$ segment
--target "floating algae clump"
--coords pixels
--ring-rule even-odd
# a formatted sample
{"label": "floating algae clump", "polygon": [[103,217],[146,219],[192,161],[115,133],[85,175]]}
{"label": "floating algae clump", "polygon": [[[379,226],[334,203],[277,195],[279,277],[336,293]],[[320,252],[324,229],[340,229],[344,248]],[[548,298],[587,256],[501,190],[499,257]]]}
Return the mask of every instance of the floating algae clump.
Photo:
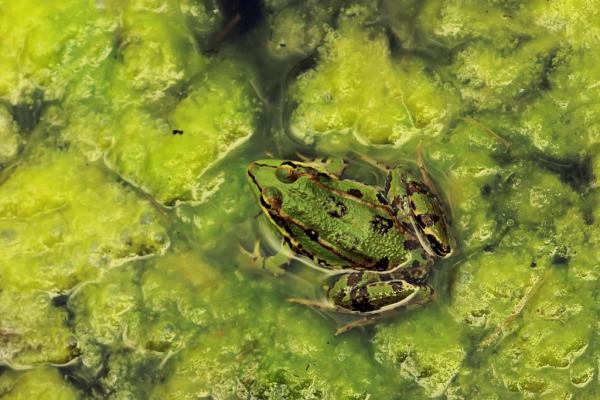
{"label": "floating algae clump", "polygon": [[41,363],[63,364],[68,362],[77,355],[75,339],[65,324],[68,318],[65,310],[55,306],[55,301],[45,292],[28,292],[3,289],[0,293],[0,352],[0,363],[16,368],[24,368]]}
{"label": "floating algae clump", "polygon": [[[295,306],[278,303],[286,296],[268,282],[237,280],[222,274],[218,283],[213,281],[208,296],[207,315],[212,317],[194,343],[171,359],[167,381],[155,389],[154,398],[161,399],[189,398],[198,395],[228,398],[309,399],[365,398],[369,396],[386,397],[392,395],[394,389],[384,384],[384,378],[379,371],[369,360],[368,350],[357,336],[339,340],[332,337],[330,327],[323,324],[320,318],[307,309],[298,310]],[[336,367],[331,368],[333,359]]]}
{"label": "floating algae clump", "polygon": [[11,115],[6,108],[0,106],[0,168],[5,166],[15,159],[22,144],[22,140],[18,132],[18,129]]}
{"label": "floating algae clump", "polygon": [[478,110],[509,110],[517,106],[519,101],[526,100],[536,94],[545,85],[552,57],[558,46],[558,40],[543,29],[531,24],[529,16],[524,16],[521,8],[510,2],[491,2],[484,4],[474,1],[433,1],[427,2],[418,18],[420,29],[454,51],[450,64],[445,68],[445,72],[459,89],[462,98],[470,106]]}
{"label": "floating algae clump", "polygon": [[48,400],[75,400],[80,398],[80,394],[62,378],[58,370],[50,368],[44,368],[22,373],[10,372],[0,375],[0,395],[3,399],[18,400],[27,400],[31,399]]}
{"label": "floating algae clump", "polygon": [[327,26],[331,21],[338,8],[339,0],[318,1],[311,0],[307,1],[284,4],[278,2],[266,2],[270,28],[267,49],[270,55],[278,59],[287,59],[295,57],[306,57],[320,44],[325,34]]}
{"label": "floating algae clump", "polygon": [[211,164],[223,158],[226,153],[247,139],[254,131],[257,120],[258,103],[251,93],[252,89],[248,81],[249,77],[228,61],[218,61],[213,64],[192,83],[185,98],[180,101],[166,120],[158,120],[151,115],[137,109],[130,110],[122,115],[120,129],[114,137],[115,145],[109,150],[108,161],[112,168],[128,180],[143,188],[163,204],[173,205],[178,201],[199,201],[202,189],[198,187],[197,180]]}
{"label": "floating algae clump", "polygon": [[99,37],[110,40],[109,34],[113,30],[112,25],[115,21],[104,12],[94,7],[92,2],[83,3],[71,0],[42,5],[35,1],[26,1],[18,2],[4,1],[0,2],[0,35],[3,39],[0,43],[0,63],[3,67],[0,73],[0,97],[9,100],[14,106],[20,102],[22,93],[28,88],[34,87],[41,88],[46,99],[53,100],[60,99],[73,78],[82,79],[93,66],[106,58],[110,49]]}
{"label": "floating algae clump", "polygon": [[[107,2],[93,11],[76,10],[65,6],[63,16],[77,21],[67,37],[57,41],[56,50],[49,55],[54,61],[45,60],[43,71],[47,74],[39,78],[22,66],[15,66],[17,82],[0,95],[8,101],[15,110],[24,110],[16,120],[24,131],[33,130],[48,104],[57,104],[59,118],[56,122],[64,141],[77,147],[92,161],[102,158],[122,177],[147,191],[163,204],[173,205],[177,201],[197,200],[196,179],[211,165],[250,136],[257,128],[260,104],[252,86],[253,76],[251,69],[235,56],[238,62],[233,62],[228,58],[206,56],[200,51],[220,25],[221,16],[215,5],[143,2],[116,3]],[[27,47],[23,50],[16,39],[6,42],[11,54],[23,51],[22,58],[31,55]],[[25,36],[42,28],[24,25]],[[45,48],[44,37],[40,35],[40,47]],[[189,109],[198,106],[192,113]]]}
{"label": "floating algae clump", "polygon": [[[416,383],[428,397],[437,397],[442,395],[459,372],[466,353],[464,346],[460,339],[460,325],[454,323],[442,309],[438,308],[433,312],[426,314],[411,315],[396,322],[379,328],[373,340],[376,360],[395,369],[400,377],[411,387]],[[412,389],[413,393],[418,396],[419,391]]]}
{"label": "floating algae clump", "polygon": [[600,105],[600,87],[597,83],[600,78],[600,58],[597,53],[578,50],[566,49],[560,51],[552,61],[554,72],[548,79],[549,89],[525,108],[519,125],[517,129],[519,133],[530,140],[533,146],[548,155],[563,159],[568,158],[575,159],[582,153],[592,150],[595,155],[600,139],[600,122],[597,110]]}
{"label": "floating algae clump", "polygon": [[408,57],[399,64],[392,56],[388,41],[382,30],[364,28],[351,18],[346,18],[337,31],[330,28],[320,49],[316,67],[302,74],[292,86],[289,95],[292,108],[290,119],[290,130],[294,136],[306,143],[313,143],[323,136],[334,135],[324,139],[336,142],[335,135],[343,135],[337,141],[345,141],[344,136],[356,135],[359,140],[377,144],[394,144],[403,143],[423,133],[434,135],[442,133],[458,107],[452,90],[445,88],[436,73],[427,67],[422,59],[415,57]]}
{"label": "floating algae clump", "polygon": [[123,263],[130,259],[162,253],[169,244],[169,240],[159,220],[159,214],[145,201],[107,176],[104,171],[89,164],[81,157],[69,152],[47,150],[42,147],[28,158],[25,164],[13,172],[0,187],[0,239],[4,254],[0,261],[0,274],[2,286],[27,289],[39,289],[55,292],[67,291],[80,281],[96,277],[103,269]]}

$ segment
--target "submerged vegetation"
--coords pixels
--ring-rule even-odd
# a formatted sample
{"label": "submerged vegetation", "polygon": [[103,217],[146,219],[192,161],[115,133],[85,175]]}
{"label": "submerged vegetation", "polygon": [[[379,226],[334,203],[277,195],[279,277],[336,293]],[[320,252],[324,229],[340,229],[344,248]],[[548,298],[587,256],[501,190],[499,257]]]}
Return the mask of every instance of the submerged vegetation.
{"label": "submerged vegetation", "polygon": [[[590,399],[599,397],[598,294],[600,282],[600,209],[597,177],[600,172],[600,1],[350,0],[304,1],[128,0],[35,2],[0,0],[0,397],[10,399],[143,398],[166,399],[271,399],[514,398]],[[254,241],[266,235],[257,216],[259,210],[246,182],[246,164],[255,159],[366,155],[385,163],[412,162],[421,145],[431,174],[440,183],[453,213],[453,229],[461,247],[457,255],[436,265],[432,282],[438,296],[428,306],[334,337],[335,321],[286,300],[289,296],[322,297],[321,278],[305,267],[268,271],[257,256],[273,253]],[[369,179],[370,174],[357,166],[356,174]]]}

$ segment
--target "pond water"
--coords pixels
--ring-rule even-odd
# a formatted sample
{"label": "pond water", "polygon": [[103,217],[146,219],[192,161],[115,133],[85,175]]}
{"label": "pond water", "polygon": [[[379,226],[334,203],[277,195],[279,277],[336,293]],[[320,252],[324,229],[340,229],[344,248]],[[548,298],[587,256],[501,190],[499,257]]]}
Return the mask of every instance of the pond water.
{"label": "pond water", "polygon": [[[10,399],[112,398],[117,399],[332,399],[511,398],[590,399],[599,397],[598,307],[600,236],[597,174],[600,167],[600,32],[599,1],[328,0],[324,1],[109,0],[48,2],[0,0],[0,397]],[[449,210],[457,250],[447,259],[436,259],[429,281],[437,294],[430,303],[337,336],[335,329],[352,319],[288,302],[289,298],[323,299],[325,274],[290,254],[264,217],[247,181],[247,165],[258,159],[344,159],[349,165],[344,177],[383,187],[384,176],[363,159],[416,168],[420,153]]]}

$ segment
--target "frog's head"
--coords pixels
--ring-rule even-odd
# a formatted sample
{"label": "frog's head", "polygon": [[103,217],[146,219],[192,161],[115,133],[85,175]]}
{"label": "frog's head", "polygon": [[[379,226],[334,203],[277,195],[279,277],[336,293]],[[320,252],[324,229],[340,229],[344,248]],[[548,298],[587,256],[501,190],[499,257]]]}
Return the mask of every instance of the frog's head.
{"label": "frog's head", "polygon": [[283,160],[260,160],[251,163],[248,167],[247,171],[251,187],[261,204],[261,206],[270,212],[277,210],[281,207],[283,193],[285,190],[285,184],[294,182],[305,172],[303,168],[299,163]]}
{"label": "frog's head", "polygon": [[424,240],[436,256],[445,257],[452,255],[454,244],[452,238],[449,232],[449,225],[445,215],[444,208],[439,198],[422,184],[414,181],[409,181],[407,191],[409,194],[409,200],[411,213],[414,218],[420,239]]}

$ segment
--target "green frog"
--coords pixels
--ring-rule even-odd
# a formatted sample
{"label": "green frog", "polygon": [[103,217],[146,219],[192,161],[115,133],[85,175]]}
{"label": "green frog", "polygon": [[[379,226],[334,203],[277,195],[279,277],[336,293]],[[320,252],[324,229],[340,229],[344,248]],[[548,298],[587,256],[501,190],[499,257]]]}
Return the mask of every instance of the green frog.
{"label": "green frog", "polygon": [[418,179],[412,171],[399,167],[390,168],[383,188],[340,177],[340,172],[324,163],[283,160],[262,160],[251,163],[248,168],[249,181],[264,213],[281,234],[285,243],[296,253],[309,258],[315,266],[335,272],[328,284],[327,302],[317,302],[301,299],[290,300],[321,309],[365,316],[363,320],[343,328],[345,330],[367,323],[375,316],[389,311],[419,306],[430,301],[434,293],[427,280],[434,258],[451,256],[453,247],[443,206],[429,179]]}

